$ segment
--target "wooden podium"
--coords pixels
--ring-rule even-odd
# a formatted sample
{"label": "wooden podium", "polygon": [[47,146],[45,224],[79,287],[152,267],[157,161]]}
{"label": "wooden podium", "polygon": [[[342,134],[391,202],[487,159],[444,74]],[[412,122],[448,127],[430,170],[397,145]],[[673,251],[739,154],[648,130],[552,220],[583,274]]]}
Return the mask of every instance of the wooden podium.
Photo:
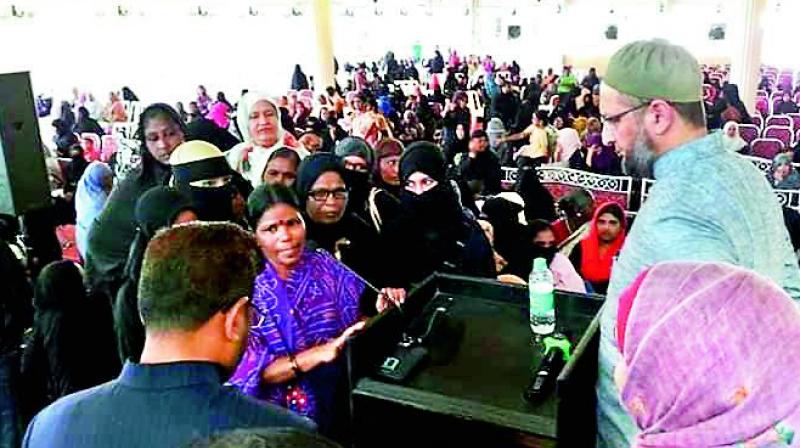
{"label": "wooden podium", "polygon": [[[522,395],[542,357],[541,348],[534,343],[529,324],[527,289],[488,280],[436,274],[409,295],[402,313],[395,310],[374,318],[368,329],[350,341],[347,347],[351,401],[352,427],[355,447],[468,446],[482,447],[551,446],[575,447],[594,446],[596,431],[594,390],[597,373],[597,354],[599,338],[598,312],[602,304],[602,297],[556,291],[557,329],[569,336],[573,344],[573,356],[559,375],[555,391],[533,405],[525,401]],[[430,358],[402,383],[389,381],[376,374],[378,368],[395,349],[404,332],[414,333],[408,329],[426,327],[431,309],[446,308],[450,326],[460,331],[443,331],[429,340]]]}

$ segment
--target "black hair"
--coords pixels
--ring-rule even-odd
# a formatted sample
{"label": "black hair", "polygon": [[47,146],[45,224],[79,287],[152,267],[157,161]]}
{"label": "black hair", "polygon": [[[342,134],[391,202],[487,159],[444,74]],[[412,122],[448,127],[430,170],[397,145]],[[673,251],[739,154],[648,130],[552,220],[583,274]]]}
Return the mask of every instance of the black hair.
{"label": "black hair", "polygon": [[69,130],[66,123],[63,119],[59,118],[54,120],[53,120],[51,124],[56,130],[57,134],[61,135],[69,132]]}
{"label": "black hair", "polygon": [[360,99],[365,106],[369,106],[376,110],[378,109],[377,99],[370,93],[361,91],[357,96],[357,98]]}
{"label": "black hair", "polygon": [[673,106],[681,117],[687,122],[697,128],[704,128],[707,126],[705,109],[702,101],[697,102],[683,103],[673,103]]}
{"label": "black hair", "polygon": [[253,283],[262,263],[261,253],[253,235],[235,224],[218,222],[195,222],[179,225],[159,231],[147,246],[141,271],[138,289],[139,311],[146,329],[158,331],[194,331],[210,319],[218,312],[228,310],[238,299],[252,295]]}
{"label": "black hair", "polygon": [[616,218],[620,223],[625,224],[626,222],[624,211],[621,205],[614,202],[612,202],[602,206],[602,211],[598,217],[603,214],[610,214]]}
{"label": "black hair", "polygon": [[276,205],[281,204],[285,204],[291,206],[299,212],[300,208],[298,197],[293,190],[288,187],[281,185],[274,185],[262,184],[251,193],[248,199],[247,206],[247,218],[251,228],[255,229],[264,213]]}
{"label": "black hair", "polygon": [[535,239],[538,234],[546,230],[552,230],[552,226],[548,221],[540,219],[535,219],[530,221],[528,225],[529,234],[531,239]]}
{"label": "black hair", "polygon": [[187,129],[179,113],[172,107],[164,103],[154,103],[145,108],[141,114],[134,138],[141,142],[141,155],[148,153],[145,140],[145,130],[150,120],[157,118],[165,119],[173,122],[185,136],[189,135]]}
{"label": "black hair", "polygon": [[[296,169],[298,169],[301,162],[301,160],[297,151],[293,149],[285,147],[282,147],[277,149],[271,153],[268,159],[267,164],[273,160],[277,158],[283,158],[291,160],[294,164]],[[310,133],[306,133],[305,135]]]}
{"label": "black hair", "polygon": [[232,108],[232,106],[225,96],[224,92],[220,91],[217,94],[217,101],[225,104],[229,106],[228,107]]}
{"label": "black hair", "polygon": [[543,110],[538,110],[535,115],[537,119],[545,125],[549,124],[549,115],[547,111]]}
{"label": "black hair", "polygon": [[81,119],[88,119],[89,117],[89,113],[87,108],[86,110],[86,108],[82,106],[78,108],[78,117]]}

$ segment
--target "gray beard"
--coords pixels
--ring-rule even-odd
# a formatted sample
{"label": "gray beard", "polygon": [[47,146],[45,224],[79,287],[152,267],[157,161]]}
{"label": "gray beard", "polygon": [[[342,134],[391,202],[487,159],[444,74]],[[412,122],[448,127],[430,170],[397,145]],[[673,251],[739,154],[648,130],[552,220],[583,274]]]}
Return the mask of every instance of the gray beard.
{"label": "gray beard", "polygon": [[651,151],[652,143],[646,136],[642,127],[639,132],[634,143],[630,156],[625,158],[623,166],[625,174],[641,178],[653,179],[653,167],[655,160],[655,154]]}

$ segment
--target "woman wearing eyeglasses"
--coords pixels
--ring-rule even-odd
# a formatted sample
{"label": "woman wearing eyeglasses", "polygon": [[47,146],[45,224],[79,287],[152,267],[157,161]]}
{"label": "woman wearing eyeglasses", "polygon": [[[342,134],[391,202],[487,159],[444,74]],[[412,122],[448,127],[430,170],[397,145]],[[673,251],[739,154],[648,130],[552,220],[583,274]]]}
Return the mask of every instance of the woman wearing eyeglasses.
{"label": "woman wearing eyeglasses", "polygon": [[[351,211],[348,205],[353,198],[343,160],[332,153],[316,153],[304,159],[299,168],[295,187],[302,213],[306,221],[307,238],[310,244],[328,252],[373,284],[387,284],[388,269],[382,259],[381,241],[377,233],[363,217]],[[362,308],[362,312],[369,313],[370,309]]]}
{"label": "woman wearing eyeglasses", "polygon": [[[349,269],[326,252],[307,247],[306,223],[297,198],[292,191],[281,185],[263,185],[253,192],[248,201],[248,217],[265,260],[264,269],[256,278],[252,300],[253,319],[246,351],[229,382],[247,395],[272,402],[315,420],[323,434],[335,434],[337,425],[334,417],[346,415],[337,405],[341,403],[343,389],[337,387],[343,378],[344,368],[340,355],[346,339],[363,328],[359,306],[362,297],[370,297],[374,307],[381,311],[393,302],[402,302],[406,295],[404,290],[384,289],[376,305],[376,294]],[[332,200],[341,195],[340,186],[315,184],[315,195],[331,194]]]}

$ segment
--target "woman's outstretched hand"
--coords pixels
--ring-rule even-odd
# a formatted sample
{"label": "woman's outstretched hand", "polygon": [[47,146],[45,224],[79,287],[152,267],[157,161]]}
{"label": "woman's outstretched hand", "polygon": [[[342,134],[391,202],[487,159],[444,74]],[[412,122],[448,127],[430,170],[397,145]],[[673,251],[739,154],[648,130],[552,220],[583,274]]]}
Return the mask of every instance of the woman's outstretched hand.
{"label": "woman's outstretched hand", "polygon": [[406,293],[405,289],[397,288],[383,288],[378,296],[376,304],[376,310],[380,313],[392,306],[396,307],[400,309],[406,298]]}
{"label": "woman's outstretched hand", "polygon": [[362,330],[366,324],[363,320],[346,329],[340,336],[324,344],[322,344],[314,348],[316,358],[319,364],[323,364],[332,362],[337,359],[343,348],[347,339]]}

